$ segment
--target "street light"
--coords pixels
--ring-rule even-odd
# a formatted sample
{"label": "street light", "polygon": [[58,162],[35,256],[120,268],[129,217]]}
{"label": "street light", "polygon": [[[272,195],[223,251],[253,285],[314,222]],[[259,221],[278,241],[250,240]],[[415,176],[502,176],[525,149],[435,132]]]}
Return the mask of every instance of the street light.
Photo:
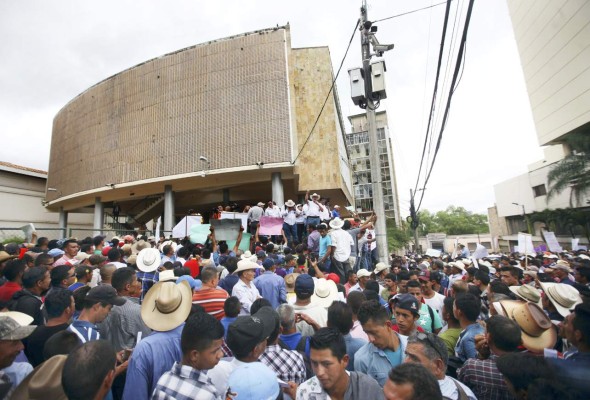
{"label": "street light", "polygon": [[520,206],[522,207],[522,213],[523,217],[526,215],[525,208],[524,204],[516,203],[517,202],[512,202],[513,205]]}
{"label": "street light", "polygon": [[[207,172],[210,168],[210,162],[207,157],[206,157],[202,155],[199,158],[200,161],[206,163],[207,163]],[[201,176],[204,177],[206,176],[206,172],[204,168],[201,173]]]}

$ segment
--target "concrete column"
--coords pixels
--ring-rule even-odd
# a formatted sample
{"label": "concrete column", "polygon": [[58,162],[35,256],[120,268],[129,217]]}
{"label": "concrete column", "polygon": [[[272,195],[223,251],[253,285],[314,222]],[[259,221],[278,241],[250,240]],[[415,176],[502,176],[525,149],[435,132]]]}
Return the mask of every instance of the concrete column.
{"label": "concrete column", "polygon": [[163,231],[165,231],[165,236],[167,237],[170,235],[175,223],[174,193],[171,185],[165,185],[164,204],[164,216]]}
{"label": "concrete column", "polygon": [[95,200],[94,214],[93,223],[93,227],[94,231],[92,235],[97,236],[102,234],[101,230],[103,229],[104,223],[104,207],[100,197],[96,197]]}
{"label": "concrete column", "polygon": [[230,192],[228,188],[224,189],[223,190],[223,203],[224,205],[228,205],[230,201]]}
{"label": "concrete column", "polygon": [[283,185],[280,172],[275,172],[271,174],[272,178],[272,200],[276,202],[277,206],[283,209],[285,203],[284,196]]}
{"label": "concrete column", "polygon": [[61,234],[60,232],[60,237],[64,238],[67,237],[67,229],[68,215],[67,211],[64,210],[61,206],[59,210],[59,215],[58,224],[60,229],[62,229]]}

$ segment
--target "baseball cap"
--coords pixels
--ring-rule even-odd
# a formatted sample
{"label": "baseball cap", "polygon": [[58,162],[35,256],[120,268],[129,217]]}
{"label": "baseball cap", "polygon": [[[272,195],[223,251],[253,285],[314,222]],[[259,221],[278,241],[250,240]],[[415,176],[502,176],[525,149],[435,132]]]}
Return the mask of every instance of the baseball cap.
{"label": "baseball cap", "polygon": [[94,254],[89,257],[90,264],[95,266],[101,264],[105,262],[108,258],[103,256],[99,254]]}
{"label": "baseball cap", "polygon": [[397,308],[407,310],[411,312],[415,315],[419,315],[420,305],[416,297],[410,294],[401,294],[393,299],[394,305]]}
{"label": "baseball cap", "polygon": [[64,255],[65,253],[64,251],[58,248],[55,248],[48,251],[48,255],[53,256],[51,257],[56,257]]}
{"label": "baseball cap", "polygon": [[265,270],[269,270],[271,268],[275,265],[275,261],[271,258],[267,258],[263,261],[262,266],[263,266]]}
{"label": "baseball cap", "polygon": [[306,274],[300,274],[295,281],[295,293],[312,295],[314,293],[315,285],[313,279],[310,275]]}
{"label": "baseball cap", "polygon": [[232,371],[228,380],[228,392],[232,398],[243,400],[275,400],[280,393],[280,389],[275,372],[261,362],[253,362],[244,364]]}
{"label": "baseball cap", "polygon": [[11,316],[5,314],[7,313],[0,313],[0,340],[21,340],[29,336],[37,327],[33,325],[23,325]]}
{"label": "baseball cap", "polygon": [[426,281],[430,281],[430,271],[428,270],[425,270],[421,271],[418,277],[421,280]]}
{"label": "baseball cap", "polygon": [[260,250],[256,252],[256,257],[258,258],[262,258],[266,257],[266,252],[262,250]]}
{"label": "baseball cap", "polygon": [[357,272],[357,276],[358,278],[365,277],[370,277],[371,275],[371,274],[368,270],[364,269],[359,269]]}
{"label": "baseball cap", "polygon": [[235,353],[239,348],[241,353],[249,353],[261,342],[270,336],[274,328],[274,318],[264,311],[260,312],[264,307],[255,314],[250,316],[239,316],[228,328],[227,337],[226,341],[229,348]]}
{"label": "baseball cap", "polygon": [[98,301],[115,305],[120,306],[126,303],[126,299],[119,296],[116,290],[112,286],[106,285],[100,285],[91,289],[86,295],[86,299]]}
{"label": "baseball cap", "polygon": [[334,273],[330,273],[326,275],[326,280],[330,280],[338,284],[340,283],[340,279],[338,275]]}

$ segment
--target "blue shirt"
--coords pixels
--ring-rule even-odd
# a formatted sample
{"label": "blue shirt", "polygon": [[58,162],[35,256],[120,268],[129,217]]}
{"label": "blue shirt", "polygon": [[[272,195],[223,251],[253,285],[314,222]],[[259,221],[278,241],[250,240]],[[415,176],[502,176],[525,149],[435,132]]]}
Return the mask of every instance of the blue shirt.
{"label": "blue shirt", "polygon": [[[354,370],[358,372],[362,372],[374,378],[382,388],[384,386],[388,378],[388,374],[391,369],[401,364],[401,357],[399,364],[394,365],[387,356],[384,351],[378,348],[371,343],[367,343],[356,352],[354,363]],[[394,331],[390,331],[398,337],[400,345],[395,353],[399,352],[401,356],[404,354],[407,342],[407,337],[399,335]]]}
{"label": "blue shirt", "polygon": [[232,275],[228,275],[223,279],[219,282],[218,286],[227,292],[231,295],[233,288],[238,281],[239,281],[239,277],[236,275],[230,274]]}
{"label": "blue shirt", "polygon": [[460,333],[459,338],[456,344],[455,349],[455,355],[459,358],[464,362],[468,359],[477,357],[477,351],[475,347],[475,336],[479,334],[484,334],[485,330],[480,324],[476,322],[468,326]]}
{"label": "blue shirt", "polygon": [[349,357],[349,361],[346,368],[349,371],[354,371],[354,358],[357,351],[367,343],[367,341],[363,339],[357,338],[352,337],[349,332],[349,334],[344,335],[346,345],[347,353]]}
{"label": "blue shirt", "polygon": [[260,293],[260,295],[271,303],[273,309],[276,309],[281,304],[287,302],[286,297],[287,295],[285,282],[283,278],[271,271],[266,271],[254,280],[254,284]]}
{"label": "blue shirt", "polygon": [[127,371],[127,375],[123,398],[126,400],[142,400],[149,399],[155,388],[159,379],[163,374],[171,369],[175,362],[182,360],[182,353],[180,345],[181,335],[184,323],[178,327],[170,331],[162,332],[155,332],[142,340],[135,348],[131,357]]}
{"label": "blue shirt", "polygon": [[323,238],[320,234],[319,245],[319,258],[323,257],[326,253],[328,249],[328,247],[332,245],[332,242],[330,236],[326,234]]}
{"label": "blue shirt", "polygon": [[238,318],[236,317],[223,317],[220,321],[224,328],[224,338],[227,339],[227,334],[229,326],[232,323]]}
{"label": "blue shirt", "polygon": [[285,335],[281,334],[279,336],[283,343],[288,346],[290,350],[295,350],[298,344],[301,339],[302,335],[300,332],[294,332],[296,333]]}
{"label": "blue shirt", "polygon": [[79,338],[82,343],[86,343],[86,342],[100,339],[100,334],[95,324],[93,324],[87,321],[79,320],[74,320],[67,330],[74,332]]}

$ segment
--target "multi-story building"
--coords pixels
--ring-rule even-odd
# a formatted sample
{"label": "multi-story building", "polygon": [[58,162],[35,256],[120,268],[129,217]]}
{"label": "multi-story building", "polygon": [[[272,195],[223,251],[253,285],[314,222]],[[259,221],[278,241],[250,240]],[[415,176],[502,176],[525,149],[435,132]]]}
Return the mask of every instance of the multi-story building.
{"label": "multi-story building", "polygon": [[[352,132],[345,135],[350,161],[355,202],[354,206],[358,212],[365,212],[373,210],[373,194],[369,147],[369,140],[366,113],[349,116],[349,120],[352,127]],[[385,212],[388,218],[395,218],[397,226],[400,222],[399,202],[393,155],[393,150],[389,133],[386,111],[377,111],[376,119],[380,169]]]}
{"label": "multi-story building", "polygon": [[67,213],[82,207],[95,206],[94,228],[102,229],[105,216],[116,201],[121,210],[121,217],[134,227],[144,224],[159,215],[164,215],[163,231],[167,231],[190,210],[206,213],[215,205],[234,203],[242,205],[272,200],[281,206],[287,199],[302,200],[307,189],[331,200],[332,204],[348,205],[353,202],[350,170],[344,140],[344,123],[336,90],[332,93],[312,133],[313,127],[333,80],[329,49],[325,47],[291,49],[289,26],[285,26],[238,35],[193,46],[150,60],[110,77],[86,90],[63,107],[54,119],[46,198],[50,209]]}
{"label": "multi-story building", "polygon": [[[590,23],[590,2],[583,0],[555,0],[551,1],[507,0],[508,6],[528,92],[539,145],[544,147],[544,159],[528,166],[528,172],[494,186],[496,205],[490,211],[490,224],[493,236],[505,241],[514,239],[514,233],[528,229],[524,216],[545,210],[570,207],[570,188],[548,200],[547,193],[549,188],[547,176],[552,167],[570,153],[571,149],[563,145],[565,139],[574,132],[582,132],[590,137]],[[580,209],[588,209],[589,192],[581,204],[573,204]],[[534,229],[538,240],[541,226],[537,224],[529,229]],[[569,248],[572,244],[565,241],[563,246]]]}

